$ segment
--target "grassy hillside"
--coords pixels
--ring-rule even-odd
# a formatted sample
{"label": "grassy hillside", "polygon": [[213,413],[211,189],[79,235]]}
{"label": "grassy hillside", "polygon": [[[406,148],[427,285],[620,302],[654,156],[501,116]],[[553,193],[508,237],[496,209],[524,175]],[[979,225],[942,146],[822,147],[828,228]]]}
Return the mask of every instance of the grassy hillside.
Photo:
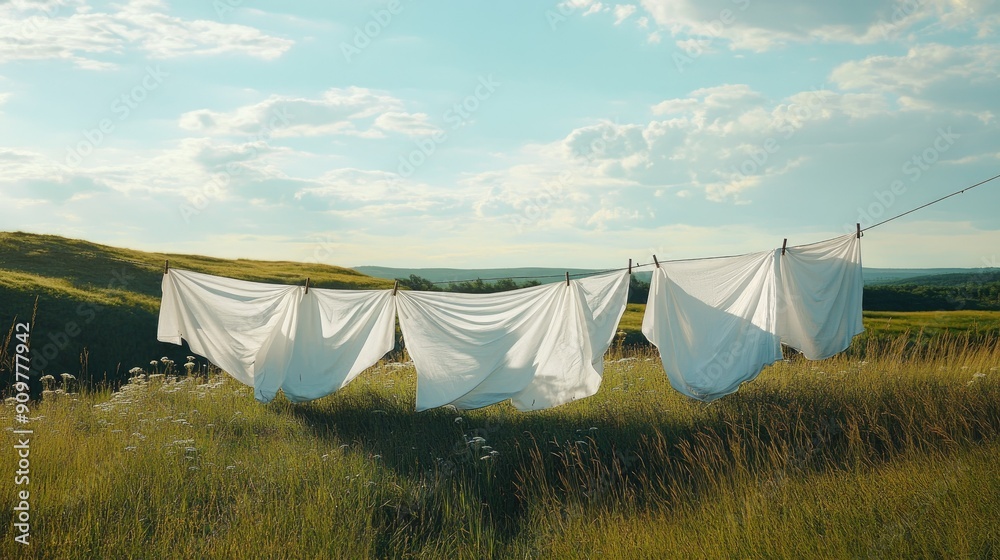
{"label": "grassy hillside", "polygon": [[[994,558],[1000,551],[1000,341],[969,344],[964,337],[937,335],[914,345],[908,337],[884,343],[858,341],[850,353],[816,363],[795,359],[773,365],[739,391],[708,406],[683,397],[670,388],[654,354],[635,350],[609,356],[599,394],[546,412],[520,413],[505,404],[467,412],[440,409],[416,414],[413,364],[382,363],[333,396],[302,405],[253,402],[251,389],[216,373],[207,378],[140,377],[116,393],[48,394],[41,404],[32,403],[31,494],[32,545],[24,547],[11,539],[12,508],[0,508],[0,525],[9,528],[0,546],[4,558],[738,558]],[[14,473],[16,453],[0,453],[0,472]],[[15,484],[0,484],[0,503],[15,504]],[[0,405],[0,424],[12,426],[14,410]]]}
{"label": "grassy hillside", "polygon": [[2,232],[0,236],[0,326],[10,326],[15,316],[24,319],[31,317],[36,296],[38,304],[33,331],[34,351],[46,373],[58,374],[64,372],[96,380],[121,378],[123,372],[154,357],[171,356],[178,360],[187,354],[186,348],[156,342],[156,326],[164,261],[169,259],[172,267],[247,280],[300,285],[309,276],[312,286],[323,288],[391,288],[391,281],[368,277],[353,270],[325,265],[275,261],[231,260],[189,255],[154,253],[111,247],[57,236]]}
{"label": "grassy hillside", "polygon": [[[16,425],[13,403],[0,404],[0,425],[31,428],[31,546],[13,542],[13,507],[0,508],[0,525],[8,528],[0,545],[0,558],[697,558],[997,557],[1000,546],[1000,312],[865,313],[866,331],[845,354],[813,363],[796,356],[772,365],[738,392],[706,406],[672,390],[653,350],[620,344],[607,357],[603,382],[596,396],[543,412],[521,413],[504,404],[466,412],[443,409],[414,413],[416,374],[411,363],[381,363],[332,396],[296,406],[280,398],[261,406],[246,387],[198,359],[203,376],[189,377],[148,365],[151,359],[186,355],[186,349],[154,343],[163,259],[190,270],[261,281],[297,283],[307,275],[320,287],[388,287],[390,283],[332,267],[142,253],[49,236],[0,233],[0,319],[30,315],[35,296],[39,296],[32,353],[66,340],[51,362],[79,360],[80,348],[89,348],[91,375],[97,363],[146,364],[146,370],[116,391],[63,386],[30,403],[29,423]],[[630,303],[622,322],[626,342],[639,339],[643,305]],[[0,503],[17,504],[22,486],[0,484]],[[16,452],[0,453],[0,472],[17,471]],[[81,329],[70,336],[70,321]]]}

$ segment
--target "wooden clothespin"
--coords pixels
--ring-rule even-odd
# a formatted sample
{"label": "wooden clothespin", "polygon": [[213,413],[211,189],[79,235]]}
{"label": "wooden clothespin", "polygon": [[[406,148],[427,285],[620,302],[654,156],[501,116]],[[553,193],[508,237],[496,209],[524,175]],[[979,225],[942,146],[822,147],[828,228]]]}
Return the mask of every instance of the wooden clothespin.
{"label": "wooden clothespin", "polygon": [[660,268],[660,265],[654,253],[653,258],[654,262],[656,266],[656,268]]}
{"label": "wooden clothespin", "polygon": [[628,274],[631,275],[632,273],[632,260],[630,257],[628,267]]}
{"label": "wooden clothespin", "polygon": [[783,242],[781,253],[783,255],[785,255],[786,251],[787,242],[787,238],[785,238]]}
{"label": "wooden clothespin", "polygon": [[857,237],[859,240],[862,236],[860,225],[860,223],[857,223]]}
{"label": "wooden clothespin", "polygon": [[566,275],[566,285],[569,286],[570,284],[569,272],[567,270]]}
{"label": "wooden clothespin", "polygon": [[398,285],[399,283],[397,279],[395,282],[394,280],[394,285],[392,295],[395,296],[396,296],[398,289]]}
{"label": "wooden clothespin", "polygon": [[309,290],[310,282],[310,278],[307,277],[305,283],[305,294],[308,294]]}
{"label": "wooden clothespin", "polygon": [[169,260],[165,260],[164,269],[163,275],[164,273],[164,275],[168,274],[169,266]]}

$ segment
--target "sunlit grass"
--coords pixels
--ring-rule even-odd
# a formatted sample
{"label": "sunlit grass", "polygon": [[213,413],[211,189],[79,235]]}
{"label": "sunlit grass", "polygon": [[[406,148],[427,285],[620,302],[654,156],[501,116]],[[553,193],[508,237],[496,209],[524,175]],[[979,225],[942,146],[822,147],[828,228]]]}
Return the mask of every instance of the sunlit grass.
{"label": "sunlit grass", "polygon": [[[250,389],[217,372],[206,377],[138,377],[117,393],[51,394],[32,412],[32,546],[26,550],[7,537],[0,547],[2,557],[126,558],[340,557],[509,558],[540,557],[713,557],[989,556],[996,553],[1000,475],[995,467],[1000,449],[1000,345],[958,337],[939,337],[916,343],[908,335],[888,344],[860,340],[852,352],[819,363],[796,359],[776,364],[738,392],[707,406],[672,391],[653,352],[624,350],[609,354],[604,382],[597,396],[539,413],[519,413],[506,404],[464,413],[445,409],[413,413],[415,373],[411,364],[381,363],[335,395],[307,404],[255,403]],[[13,503],[14,485],[0,485],[2,503]],[[0,472],[14,473],[13,454],[4,453]],[[0,424],[13,425],[12,408],[0,408]],[[0,510],[0,525],[11,527],[11,510]]]}

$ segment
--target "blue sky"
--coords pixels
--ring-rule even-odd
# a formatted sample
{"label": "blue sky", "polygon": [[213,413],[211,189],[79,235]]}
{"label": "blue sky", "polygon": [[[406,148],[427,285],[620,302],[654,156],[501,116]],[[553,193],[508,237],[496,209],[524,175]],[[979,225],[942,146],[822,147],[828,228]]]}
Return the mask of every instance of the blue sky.
{"label": "blue sky", "polygon": [[[999,173],[1000,6],[996,0],[888,0],[792,3],[769,0],[650,0],[616,5],[592,0],[495,2],[374,1],[294,3],[252,0],[99,2],[8,0],[0,3],[0,218],[1,229],[57,234],[141,249],[235,257],[410,267],[622,267],[629,259],[704,257],[813,242],[870,224]],[[889,267],[1000,267],[1000,180],[866,233],[864,264]]]}

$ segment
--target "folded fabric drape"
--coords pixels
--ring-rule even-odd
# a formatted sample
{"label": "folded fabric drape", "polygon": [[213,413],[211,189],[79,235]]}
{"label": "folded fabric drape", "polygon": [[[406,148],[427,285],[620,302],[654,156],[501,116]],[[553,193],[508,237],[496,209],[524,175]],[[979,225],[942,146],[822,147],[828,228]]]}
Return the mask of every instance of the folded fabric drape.
{"label": "folded fabric drape", "polygon": [[395,310],[391,291],[310,289],[307,295],[301,287],[241,281],[171,268],[162,281],[163,294],[158,325],[158,340],[176,344],[186,339],[193,352],[202,355],[244,384],[254,387],[256,400],[269,403],[281,388],[289,400],[298,402],[316,399],[336,391],[384,356],[394,345]]}
{"label": "folded fabric drape", "polygon": [[653,273],[642,329],[643,334],[659,351],[664,369],[672,386],[686,396],[703,401],[710,401],[735,391],[742,382],[752,379],[767,365],[781,358],[780,341],[775,333],[776,317],[775,257],[772,251],[740,256],[663,263]]}
{"label": "folded fabric drape", "polygon": [[654,271],[642,327],[643,333],[659,350],[664,369],[673,388],[690,397],[708,402],[737,390],[741,384],[756,377],[765,366],[782,358],[780,343],[799,349],[809,359],[823,359],[846,349],[854,336],[862,331],[862,282],[860,240],[853,234],[809,245],[787,248],[783,256],[779,250],[739,256],[663,263]]}
{"label": "folded fabric drape", "polygon": [[536,410],[552,407],[592,395],[599,389],[603,371],[603,356],[611,343],[626,305],[629,277],[627,273],[619,272],[575,280],[493,294],[465,294],[400,291],[397,296],[399,320],[406,346],[417,370],[417,411],[448,405],[463,409],[479,408],[509,399],[518,410]]}
{"label": "folded fabric drape", "polygon": [[778,271],[778,332],[782,343],[798,350],[809,360],[818,360],[828,358],[848,348],[853,337],[863,332],[862,312],[863,284],[861,254],[861,241],[855,233],[809,245],[788,248],[785,255],[780,257]]}

